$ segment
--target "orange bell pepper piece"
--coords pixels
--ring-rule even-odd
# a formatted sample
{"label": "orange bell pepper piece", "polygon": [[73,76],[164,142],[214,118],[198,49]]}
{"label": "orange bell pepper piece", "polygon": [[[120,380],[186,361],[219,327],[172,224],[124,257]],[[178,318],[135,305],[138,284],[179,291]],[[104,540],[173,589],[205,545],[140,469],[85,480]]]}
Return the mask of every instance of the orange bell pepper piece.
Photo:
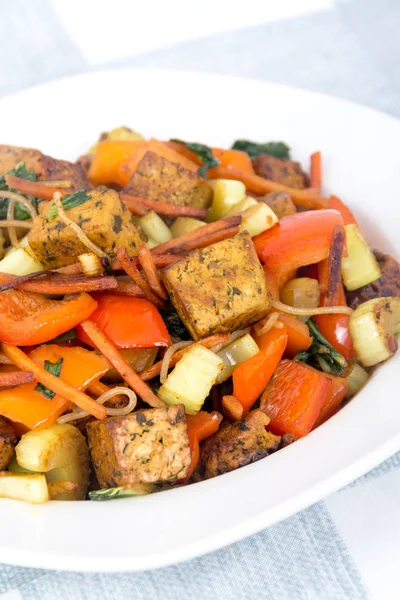
{"label": "orange bell pepper piece", "polygon": [[[211,148],[213,156],[221,162],[219,166],[229,169],[238,169],[246,173],[254,174],[254,171],[251,160],[247,153],[238,150],[215,148]],[[187,148],[187,146],[178,142],[170,141],[165,144],[170,148],[181,154],[196,164],[201,165],[203,164],[201,160],[195,152]],[[214,175],[214,169],[212,168],[207,171],[207,179],[218,177],[218,173]]]}
{"label": "orange bell pepper piece", "polygon": [[269,269],[265,264],[263,267],[267,284],[267,287],[271,295],[273,300],[280,300],[280,296],[279,289],[277,282],[275,278]]}
{"label": "orange bell pepper piece", "polygon": [[[51,399],[47,398],[35,389],[38,381],[35,381],[6,390],[0,391],[0,414],[8,418],[12,421],[21,424],[29,429],[44,429],[55,423],[58,417],[69,408],[69,401],[57,394]],[[30,358],[40,366],[44,366],[45,360],[55,363],[61,358],[63,359],[60,375],[61,379],[80,391],[84,391],[91,383],[100,379],[110,368],[109,362],[102,356],[94,352],[78,347],[64,347],[53,344],[40,347],[30,353]]]}
{"label": "orange bell pepper piece", "polygon": [[186,481],[190,478],[197,466],[200,455],[200,442],[209,437],[218,431],[223,416],[218,412],[215,411],[211,413],[205,411],[201,411],[195,415],[188,415],[186,416],[190,450],[192,458],[190,468],[185,480]]}
{"label": "orange bell pepper piece", "polygon": [[323,374],[331,381],[331,386],[328,394],[321,408],[320,413],[315,423],[314,429],[326,421],[337,412],[345,397],[348,390],[349,384],[348,380],[343,377],[339,377],[327,374]]}
{"label": "orange bell pepper piece", "polygon": [[[326,315],[315,315],[314,318],[316,324],[321,333],[334,348],[348,360],[355,356],[355,352],[351,336],[349,330],[349,326],[350,316],[341,314],[330,314]],[[317,267],[318,279],[321,289],[320,306],[325,306],[325,297],[324,290],[326,290],[328,285],[327,276],[328,278],[328,260],[326,259],[319,263]],[[343,284],[340,283],[338,289],[337,305],[342,306],[347,305]]]}
{"label": "orange bell pepper piece", "polygon": [[120,166],[134,153],[140,148],[145,147],[146,142],[141,140],[133,141],[120,141],[106,140],[98,144],[96,151],[89,169],[88,176],[89,180],[94,184],[109,185],[115,183]]}
{"label": "orange bell pepper piece", "polygon": [[343,225],[342,217],[337,210],[327,210],[309,211],[300,213],[282,218],[278,224],[253,239],[258,254],[263,263],[266,264],[272,275],[276,280],[280,289],[289,279],[294,269],[321,261],[329,255],[330,244],[335,225]]}
{"label": "orange bell pepper piece", "polygon": [[181,164],[185,168],[197,173],[198,169],[197,163],[192,161],[184,155],[178,152],[167,143],[161,142],[153,138],[148,141],[141,144],[124,162],[120,164],[114,181],[123,187],[125,187],[136,170],[139,163],[147,151],[151,151],[172,162]]}
{"label": "orange bell pepper piece", "polygon": [[312,342],[308,326],[303,322],[288,314],[280,313],[279,321],[281,321],[285,326],[288,338],[284,356],[290,358],[294,358],[298,352],[306,350],[311,346]]}
{"label": "orange bell pepper piece", "polygon": [[332,384],[331,380],[323,374],[301,363],[295,362],[285,358],[279,364],[269,384],[262,395],[260,407],[271,419],[269,426],[272,432],[280,435],[291,433],[299,437],[303,437],[311,431],[320,413],[322,407],[327,400]]}
{"label": "orange bell pepper piece", "polygon": [[337,210],[341,215],[343,220],[343,224],[346,225],[351,224],[355,224],[359,227],[358,223],[354,215],[348,206],[344,203],[335,195],[330,196],[328,201],[329,203],[329,208]]}
{"label": "orange bell pepper piece", "polygon": [[0,294],[0,341],[17,346],[26,346],[35,345],[47,342],[71,329],[90,316],[97,306],[97,302],[87,294],[83,293],[70,299],[58,300],[52,300],[38,294],[14,290]]}
{"label": "orange bell pepper piece", "polygon": [[288,337],[285,328],[279,328],[272,327],[267,333],[262,336],[253,335],[261,350],[251,358],[245,361],[236,367],[233,373],[233,396],[242,404],[244,412],[248,411],[263,392],[274,372],[283,354],[286,347]]}

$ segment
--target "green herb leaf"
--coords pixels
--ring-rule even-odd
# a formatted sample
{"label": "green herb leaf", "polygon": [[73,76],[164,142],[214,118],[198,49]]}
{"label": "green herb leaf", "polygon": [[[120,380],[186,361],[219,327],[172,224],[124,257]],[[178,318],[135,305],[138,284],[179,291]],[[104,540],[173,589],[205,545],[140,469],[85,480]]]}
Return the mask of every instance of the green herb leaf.
{"label": "green herb leaf", "polygon": [[[61,372],[62,364],[64,359],[60,358],[56,363],[51,363],[51,361],[45,360],[44,364],[44,368],[50,373],[59,378]],[[46,399],[53,399],[56,393],[39,382],[33,390],[43,395]]]}
{"label": "green herb leaf", "polygon": [[173,308],[161,311],[161,315],[167,328],[169,334],[174,337],[186,341],[191,339],[190,335],[178,314]]}
{"label": "green herb leaf", "polygon": [[343,374],[346,370],[348,365],[343,355],[336,351],[321,333],[311,317],[307,322],[313,342],[307,351],[299,352],[293,360],[304,362],[318,369],[330,374],[337,375]]}
{"label": "green herb leaf", "polygon": [[[74,208],[83,204],[88,201],[91,197],[85,190],[81,190],[73,194],[64,195],[61,200],[64,210],[68,210]],[[58,213],[57,208],[54,204],[49,209],[46,214],[46,219],[52,219],[56,217]]]}
{"label": "green herb leaf", "polygon": [[53,339],[48,342],[44,343],[47,344],[55,344],[64,342],[77,339],[76,330],[72,329],[68,331]]}
{"label": "green herb leaf", "polygon": [[178,139],[170,140],[184,145],[190,150],[196,154],[203,164],[199,169],[198,173],[201,177],[205,177],[207,170],[212,167],[218,166],[220,162],[213,154],[211,148],[203,144],[186,142]]}
{"label": "green herb leaf", "polygon": [[99,501],[103,501],[112,500],[120,498],[145,495],[159,490],[160,488],[154,484],[139,483],[128,486],[115,487],[115,488],[102,489],[88,492],[90,500]]}
{"label": "green herb leaf", "polygon": [[[10,170],[6,175],[12,175],[19,178],[31,181],[36,181],[36,174],[27,170],[24,162],[19,162],[15,168]],[[14,215],[16,220],[25,220],[31,218],[31,215],[21,203],[16,203],[14,211]],[[0,194],[0,219],[7,219],[7,212],[9,200],[5,198],[1,198],[1,192]],[[0,190],[9,191],[16,191],[8,187],[4,175],[0,178]],[[25,196],[31,201],[37,211],[39,200],[31,196]]]}
{"label": "green herb leaf", "polygon": [[290,159],[290,147],[283,142],[277,142],[257,143],[246,140],[236,140],[233,145],[232,149],[246,152],[252,159],[262,154],[266,154],[277,158],[286,159]]}

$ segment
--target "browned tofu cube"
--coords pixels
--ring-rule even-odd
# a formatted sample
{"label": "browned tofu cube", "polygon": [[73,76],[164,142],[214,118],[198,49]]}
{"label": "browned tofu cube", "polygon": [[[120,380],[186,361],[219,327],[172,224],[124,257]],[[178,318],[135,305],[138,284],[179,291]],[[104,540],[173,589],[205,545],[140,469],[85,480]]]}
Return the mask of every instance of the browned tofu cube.
{"label": "browned tofu cube", "polygon": [[0,472],[6,469],[14,456],[15,451],[15,447],[18,442],[18,437],[14,428],[12,424],[9,420],[2,416],[0,416]]}
{"label": "browned tofu cube", "polygon": [[190,206],[201,209],[206,209],[210,206],[212,199],[212,189],[200,176],[177,163],[172,162],[149,150],[140,161],[136,170],[124,191],[129,194],[178,205]]}
{"label": "browned tofu cube", "polygon": [[247,232],[192,252],[188,256],[164,269],[162,277],[171,299],[181,319],[195,340],[217,332],[233,331],[242,328],[263,318],[271,308],[272,302],[266,283],[265,276],[251,239]]}
{"label": "browned tofu cube", "polygon": [[308,175],[302,170],[301,165],[297,162],[286,159],[282,159],[267,155],[261,154],[252,161],[256,174],[265,178],[282,184],[292,188],[302,189],[308,186]]}
{"label": "browned tofu cube", "polygon": [[[140,228],[136,225],[130,212],[121,201],[117,192],[109,189],[98,189],[88,191],[89,200],[78,206],[66,211],[67,216],[78,224],[90,240],[101,248],[110,256],[115,256],[117,249],[122,247],[126,248],[129,255],[136,256],[140,247],[146,239]],[[35,218],[33,226],[29,234],[29,244],[38,259],[46,268],[53,269],[74,263],[79,255],[88,251],[71,227],[67,226],[59,217],[48,219],[44,216],[47,212]]]}
{"label": "browned tofu cube", "polygon": [[38,150],[5,145],[0,145],[0,177],[15,167],[19,162],[24,162],[28,171],[35,172],[38,180],[69,180],[71,183],[71,191],[76,191],[82,189],[89,189],[90,185],[83,167],[79,164],[53,158],[43,154]]}
{"label": "browned tofu cube", "polygon": [[283,217],[292,215],[297,212],[296,207],[291,198],[289,194],[285,192],[272,192],[256,199],[259,201],[262,201],[270,207],[279,219],[283,218]]}
{"label": "browned tofu cube", "polygon": [[104,421],[93,421],[87,425],[88,441],[92,459],[100,486],[104,488],[140,483],[152,483],[174,481],[187,475],[191,461],[185,412],[183,404],[169,407],[142,410],[120,417],[110,418]]}

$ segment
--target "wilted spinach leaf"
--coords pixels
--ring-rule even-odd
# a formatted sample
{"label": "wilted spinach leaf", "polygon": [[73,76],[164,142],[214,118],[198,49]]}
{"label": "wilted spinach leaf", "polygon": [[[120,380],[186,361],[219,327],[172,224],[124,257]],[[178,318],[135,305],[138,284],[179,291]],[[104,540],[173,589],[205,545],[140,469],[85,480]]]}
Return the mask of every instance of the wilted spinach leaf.
{"label": "wilted spinach leaf", "polygon": [[[81,190],[75,193],[66,195],[61,200],[64,210],[68,210],[74,208],[83,204],[88,201],[91,197],[85,190]],[[58,214],[56,205],[54,205],[49,208],[46,214],[46,218],[51,219],[55,218]]]}
{"label": "wilted spinach leaf", "polygon": [[190,335],[180,318],[176,311],[173,308],[161,311],[161,315],[166,325],[168,331],[170,335],[176,338],[179,338],[184,341],[191,339]]}
{"label": "wilted spinach leaf", "polygon": [[311,317],[307,322],[313,342],[307,351],[299,352],[293,360],[304,362],[327,373],[335,375],[342,375],[345,371],[347,367],[347,362],[341,354],[335,350],[321,333]]}
{"label": "wilted spinach leaf", "polygon": [[[19,162],[15,168],[10,170],[6,175],[12,175],[19,178],[31,181],[36,181],[36,174],[27,170],[24,162]],[[7,219],[7,213],[9,201],[7,198],[1,198],[1,190],[8,191],[16,191],[9,188],[5,179],[5,175],[0,177],[0,219]],[[14,211],[14,217],[18,220],[25,220],[31,218],[31,215],[21,203],[16,203]],[[29,199],[37,211],[39,200],[31,196],[25,196]]]}
{"label": "wilted spinach leaf", "polygon": [[205,177],[207,170],[212,167],[218,166],[220,162],[213,154],[211,148],[205,145],[198,143],[194,143],[186,142],[176,139],[170,140],[184,145],[190,150],[196,154],[203,164],[199,169],[198,173],[201,177]]}
{"label": "wilted spinach leaf", "polygon": [[246,140],[236,140],[233,145],[232,149],[246,152],[252,159],[262,154],[266,154],[277,158],[286,159],[290,159],[290,147],[283,142],[277,142],[257,143]]}
{"label": "wilted spinach leaf", "polygon": [[[52,363],[51,361],[45,360],[44,364],[44,368],[50,373],[59,378],[64,358],[60,358],[56,363]],[[56,393],[39,382],[35,387],[34,390],[42,395],[48,399],[53,399]]]}

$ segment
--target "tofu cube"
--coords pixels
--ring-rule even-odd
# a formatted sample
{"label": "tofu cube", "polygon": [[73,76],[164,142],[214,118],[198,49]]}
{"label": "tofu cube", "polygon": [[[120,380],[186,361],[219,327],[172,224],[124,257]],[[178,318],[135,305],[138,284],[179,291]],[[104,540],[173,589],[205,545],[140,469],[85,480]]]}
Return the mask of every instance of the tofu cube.
{"label": "tofu cube", "polygon": [[106,488],[141,483],[152,483],[174,481],[187,475],[191,461],[185,412],[182,404],[169,407],[141,410],[130,414],[101,421],[93,421],[87,425],[88,442],[97,478],[101,487]]}
{"label": "tofu cube", "polygon": [[[136,256],[140,247],[146,240],[140,228],[136,226],[130,212],[121,201],[117,192],[109,189],[89,190],[90,199],[78,206],[66,211],[67,216],[78,224],[91,241],[100,247],[110,256],[114,256],[118,248],[123,247],[127,249],[129,255]],[[40,263],[46,268],[53,269],[74,263],[79,255],[88,251],[76,235],[75,231],[64,223],[58,216],[52,219],[48,219],[42,215],[35,219],[29,234],[29,245]]]}
{"label": "tofu cube", "polygon": [[179,164],[170,161],[149,150],[140,161],[135,172],[124,190],[127,193],[138,196],[183,206],[190,206],[201,209],[207,209],[211,204],[213,193],[211,188],[200,176]]}
{"label": "tofu cube", "polygon": [[192,252],[181,260],[167,267],[162,273],[162,278],[170,296],[171,300],[184,324],[194,339],[198,340],[213,333],[231,331],[242,328],[259,320],[265,316],[272,306],[272,300],[268,290],[264,273],[253,244],[248,233],[245,232],[234,237]]}
{"label": "tofu cube", "polygon": [[4,145],[0,145],[0,176],[6,173],[12,169],[20,162],[24,162],[28,171],[35,172],[38,180],[69,180],[71,183],[71,191],[75,191],[83,189],[89,189],[90,185],[83,167],[79,164],[53,158],[43,154],[38,150],[13,146]]}

